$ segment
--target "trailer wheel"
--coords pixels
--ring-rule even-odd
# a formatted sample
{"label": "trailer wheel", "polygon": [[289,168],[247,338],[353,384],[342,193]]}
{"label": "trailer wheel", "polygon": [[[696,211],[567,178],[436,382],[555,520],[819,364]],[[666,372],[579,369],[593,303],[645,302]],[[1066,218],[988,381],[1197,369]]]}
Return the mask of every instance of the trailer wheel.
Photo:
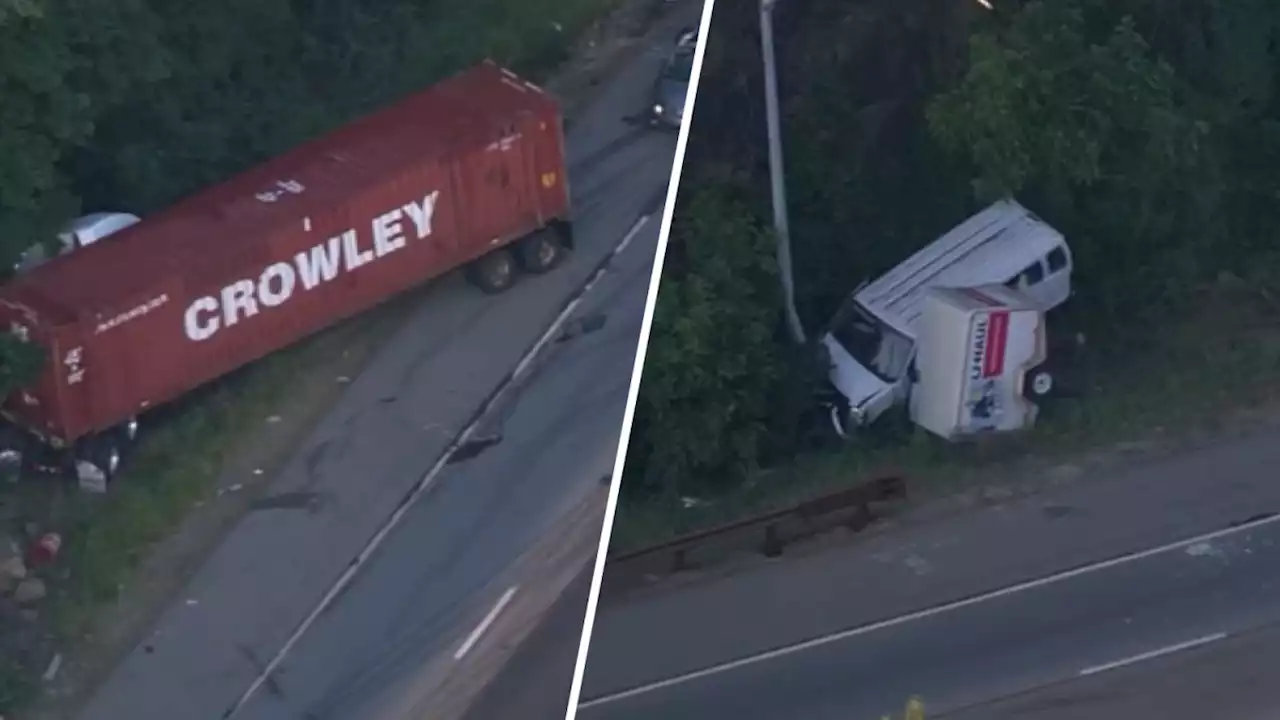
{"label": "trailer wheel", "polygon": [[564,249],[555,232],[549,229],[543,229],[524,238],[517,243],[515,250],[522,269],[532,274],[542,274],[551,270],[559,264],[565,254]]}
{"label": "trailer wheel", "polygon": [[84,459],[95,466],[103,475],[105,482],[109,484],[117,477],[124,463],[125,455],[120,436],[117,432],[104,432],[91,440]]}
{"label": "trailer wheel", "polygon": [[498,294],[507,290],[515,284],[518,271],[516,260],[507,249],[503,248],[493,251],[477,259],[468,267],[467,274],[470,282],[487,294]]}
{"label": "trailer wheel", "polygon": [[119,432],[126,447],[131,447],[137,442],[140,431],[140,424],[137,417],[132,417],[120,425]]}

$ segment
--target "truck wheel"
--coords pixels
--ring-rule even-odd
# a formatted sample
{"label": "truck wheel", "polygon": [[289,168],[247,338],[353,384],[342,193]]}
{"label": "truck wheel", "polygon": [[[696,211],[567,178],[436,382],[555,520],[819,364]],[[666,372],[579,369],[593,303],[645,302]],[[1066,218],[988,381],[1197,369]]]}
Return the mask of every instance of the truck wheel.
{"label": "truck wheel", "polygon": [[837,400],[831,401],[828,405],[828,412],[830,424],[836,435],[839,439],[844,440],[848,439],[850,430],[851,419],[848,404],[842,398]]}
{"label": "truck wheel", "polygon": [[517,242],[515,250],[522,269],[532,274],[542,274],[548,272],[558,265],[564,255],[564,249],[553,230],[543,229]]}
{"label": "truck wheel", "polygon": [[475,260],[468,268],[468,277],[473,284],[487,294],[498,294],[507,290],[515,284],[518,269],[516,261],[510,252],[505,247],[493,251]]}
{"label": "truck wheel", "polygon": [[1055,378],[1047,368],[1035,368],[1027,374],[1024,381],[1024,394],[1029,398],[1034,400],[1046,398],[1052,394],[1056,385]]}

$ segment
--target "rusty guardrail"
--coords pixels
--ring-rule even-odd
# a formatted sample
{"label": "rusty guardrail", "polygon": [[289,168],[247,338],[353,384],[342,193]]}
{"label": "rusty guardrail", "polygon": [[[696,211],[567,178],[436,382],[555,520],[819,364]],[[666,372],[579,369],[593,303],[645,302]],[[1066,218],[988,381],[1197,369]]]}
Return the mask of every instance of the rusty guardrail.
{"label": "rusty guardrail", "polygon": [[803,501],[790,507],[689,534],[658,545],[608,557],[601,589],[602,595],[621,593],[675,574],[708,566],[729,556],[753,550],[767,557],[776,557],[782,554],[786,545],[843,526],[854,532],[861,531],[881,516],[875,505],[906,498],[906,478],[897,472],[883,474],[851,488],[829,493]]}

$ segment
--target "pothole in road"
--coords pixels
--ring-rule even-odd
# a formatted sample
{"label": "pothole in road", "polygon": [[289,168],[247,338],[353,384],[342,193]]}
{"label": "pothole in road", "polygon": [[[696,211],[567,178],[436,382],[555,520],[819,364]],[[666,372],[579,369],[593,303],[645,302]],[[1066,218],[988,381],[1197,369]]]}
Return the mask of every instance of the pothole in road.
{"label": "pothole in road", "polygon": [[568,321],[556,339],[556,343],[563,343],[583,335],[587,335],[598,331],[603,328],[607,321],[607,313],[593,313]]}
{"label": "pothole in road", "polygon": [[490,448],[500,443],[503,438],[499,433],[472,439],[460,445],[456,451],[450,455],[447,464],[455,464],[473,459],[477,457]]}

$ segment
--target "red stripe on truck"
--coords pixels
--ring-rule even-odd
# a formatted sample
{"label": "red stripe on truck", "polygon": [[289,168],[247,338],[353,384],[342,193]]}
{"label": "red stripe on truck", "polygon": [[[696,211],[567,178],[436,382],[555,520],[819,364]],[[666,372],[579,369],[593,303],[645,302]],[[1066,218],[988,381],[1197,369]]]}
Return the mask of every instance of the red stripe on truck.
{"label": "red stripe on truck", "polygon": [[999,376],[1003,373],[1007,345],[1009,321],[1009,311],[991,311],[989,315],[988,335],[982,363],[982,377],[987,378]]}

